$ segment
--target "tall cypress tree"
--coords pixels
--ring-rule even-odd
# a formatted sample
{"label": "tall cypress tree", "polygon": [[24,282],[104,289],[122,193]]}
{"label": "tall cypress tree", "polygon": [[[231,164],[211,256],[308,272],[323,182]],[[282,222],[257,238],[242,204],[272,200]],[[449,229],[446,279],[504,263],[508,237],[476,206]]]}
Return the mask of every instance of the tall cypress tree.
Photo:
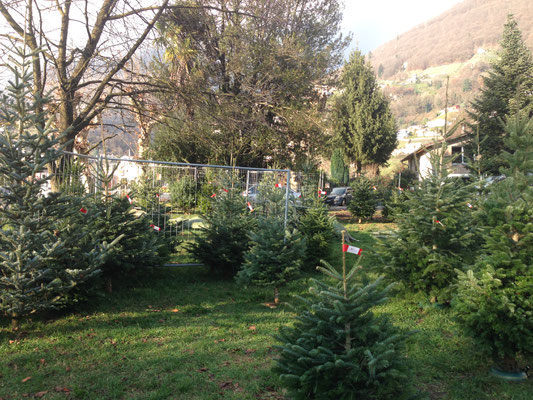
{"label": "tall cypress tree", "polygon": [[333,184],[342,186],[348,184],[349,180],[349,166],[345,164],[343,151],[339,148],[335,148],[332,153],[331,158],[331,180]]}
{"label": "tall cypress tree", "polygon": [[[531,96],[533,89],[533,62],[531,53],[523,41],[521,33],[513,16],[509,14],[507,22],[504,26],[503,36],[500,45],[499,57],[494,62],[487,76],[483,76],[483,87],[478,98],[472,102],[472,109],[469,113],[473,122],[469,125],[472,136],[476,135],[479,128],[481,160],[480,164],[482,173],[497,174],[501,166],[505,165],[505,161],[501,156],[502,152],[509,149],[504,144],[505,131],[499,121],[508,115],[525,108],[531,108],[533,104]],[[473,148],[472,153],[478,150]]]}
{"label": "tall cypress tree", "polygon": [[356,163],[359,174],[363,165],[373,164],[380,166],[386,163],[397,144],[396,125],[387,100],[378,85],[372,67],[365,62],[365,58],[360,51],[356,50],[351,55],[349,61],[344,67],[341,80],[341,93],[337,99],[334,108],[334,121],[336,133],[340,138],[345,147],[346,154]]}

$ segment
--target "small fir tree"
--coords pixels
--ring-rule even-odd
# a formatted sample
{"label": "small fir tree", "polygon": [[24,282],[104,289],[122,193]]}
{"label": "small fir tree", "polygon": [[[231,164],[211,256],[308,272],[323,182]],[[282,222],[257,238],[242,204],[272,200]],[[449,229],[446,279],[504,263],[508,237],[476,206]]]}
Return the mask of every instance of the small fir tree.
{"label": "small fir tree", "polygon": [[171,201],[173,206],[184,211],[184,212],[188,212],[195,207],[197,199],[197,183],[193,177],[189,176],[183,176],[170,185],[170,191]]}
{"label": "small fir tree", "polygon": [[374,215],[376,207],[376,198],[371,181],[364,177],[360,177],[352,182],[352,186],[353,190],[352,199],[348,205],[348,209],[354,218],[358,218],[360,224],[363,219],[370,219]]}
{"label": "small fir tree", "polygon": [[531,270],[533,263],[533,120],[517,116],[509,119],[505,127],[508,137],[504,143],[513,153],[504,153],[503,157],[508,167],[500,171],[508,177],[504,180],[491,186],[489,196],[481,205],[479,217],[484,227],[485,244],[483,253],[473,269],[466,272],[459,271],[459,288],[454,304],[466,329],[482,347],[491,353],[497,366],[504,370],[515,371],[519,370],[518,355],[532,356],[533,350],[533,277]]}
{"label": "small fir tree", "polygon": [[191,244],[190,249],[193,255],[200,261],[209,267],[212,273],[222,278],[231,278],[236,274],[243,262],[244,253],[250,248],[249,234],[253,231],[256,225],[256,221],[246,204],[246,200],[237,189],[232,188],[230,183],[214,194],[212,212],[204,216],[207,225],[197,236],[195,242]]}
{"label": "small fir tree", "polygon": [[262,286],[272,287],[274,291],[274,305],[279,304],[279,288],[295,277],[300,270],[305,253],[305,241],[300,233],[294,229],[291,233],[285,229],[283,219],[276,217],[272,218],[261,218],[258,222],[257,230],[250,234],[251,247],[244,255],[244,263],[237,276],[237,281],[242,284],[252,284]]}
{"label": "small fir tree", "polygon": [[[63,262],[71,250],[57,229],[57,221],[79,211],[68,203],[69,198],[56,192],[45,196],[41,193],[42,188],[52,177],[43,175],[46,166],[62,156],[59,138],[52,138],[56,132],[51,129],[51,119],[47,119],[44,109],[48,100],[33,93],[31,88],[32,74],[30,67],[33,57],[38,57],[37,51],[27,55],[24,50],[15,48],[16,57],[10,57],[8,67],[14,75],[2,96],[0,107],[0,125],[3,129],[0,135],[0,180],[5,187],[0,193],[0,310],[12,318],[12,328],[17,330],[20,320],[27,316],[63,305],[69,290],[97,273],[97,269],[104,259],[108,247],[95,244],[83,254],[83,258],[67,264]],[[84,225],[78,225],[74,233],[78,239],[88,233]]]}
{"label": "small fir tree", "polygon": [[410,290],[421,291],[430,296],[432,301],[448,302],[451,298],[456,277],[455,269],[462,269],[464,265],[469,265],[474,262],[476,253],[479,248],[479,231],[472,215],[472,210],[468,205],[473,196],[473,186],[465,184],[461,180],[448,177],[448,170],[451,160],[444,157],[447,147],[446,139],[454,133],[459,125],[455,125],[450,132],[445,132],[445,139],[434,151],[431,156],[432,174],[422,180],[415,192],[404,192],[408,198],[405,204],[407,211],[397,216],[398,230],[392,237],[381,243],[388,275],[395,281],[401,282]]}
{"label": "small fir tree", "polygon": [[375,315],[371,309],[387,301],[391,286],[382,289],[381,278],[373,282],[368,282],[364,276],[361,283],[356,273],[362,269],[357,264],[347,273],[343,256],[342,274],[325,262],[325,268],[320,268],[333,282],[312,279],[313,285],[310,289],[311,297],[306,299],[300,298],[304,305],[293,327],[283,327],[277,338],[281,343],[278,347],[280,353],[275,370],[281,377],[283,383],[294,399],[377,399],[390,398],[401,399],[405,389],[405,358],[400,354],[406,335],[400,333],[389,321],[385,314]]}
{"label": "small fir tree", "polygon": [[334,218],[329,216],[328,210],[324,203],[324,201],[315,194],[313,204],[302,210],[297,222],[297,228],[304,236],[306,241],[307,247],[304,266],[305,269],[313,269],[320,264],[320,260],[328,256],[330,248],[330,243],[334,236]]}

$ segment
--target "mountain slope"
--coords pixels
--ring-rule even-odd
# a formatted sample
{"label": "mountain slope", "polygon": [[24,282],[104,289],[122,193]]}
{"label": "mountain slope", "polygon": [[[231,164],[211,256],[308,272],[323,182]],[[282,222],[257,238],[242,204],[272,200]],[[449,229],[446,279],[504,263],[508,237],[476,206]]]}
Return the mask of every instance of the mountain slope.
{"label": "mountain slope", "polygon": [[500,40],[504,24],[509,13],[513,13],[525,40],[529,47],[533,48],[533,0],[467,0],[458,4],[439,16],[426,22],[399,36],[395,39],[377,48],[372,54],[372,62],[376,71],[384,78],[389,78],[400,72],[427,68],[457,62],[463,62],[470,59],[475,55],[479,48],[490,49],[496,48]]}

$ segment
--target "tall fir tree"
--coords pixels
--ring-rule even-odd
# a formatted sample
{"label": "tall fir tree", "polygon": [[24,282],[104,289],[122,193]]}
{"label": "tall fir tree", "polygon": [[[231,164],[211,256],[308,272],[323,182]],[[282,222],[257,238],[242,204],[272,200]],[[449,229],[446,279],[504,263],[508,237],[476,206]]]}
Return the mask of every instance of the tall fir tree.
{"label": "tall fir tree", "polygon": [[335,101],[333,117],[336,132],[344,146],[344,150],[349,158],[357,164],[357,173],[361,173],[363,165],[374,165],[381,166],[387,162],[392,152],[397,147],[396,125],[388,102],[378,85],[371,65],[367,64],[364,55],[358,49],[352,53],[348,62],[344,66],[341,79],[341,93]]}
{"label": "tall fir tree", "polygon": [[62,157],[61,134],[52,139],[55,133],[51,127],[52,120],[43,112],[48,100],[32,92],[32,72],[30,66],[37,52],[27,54],[24,49],[14,48],[15,55],[9,58],[8,66],[13,76],[1,98],[0,119],[3,130],[0,136],[0,180],[4,186],[0,194],[0,310],[12,318],[12,328],[17,330],[20,320],[30,315],[54,308],[64,304],[67,293],[76,285],[94,276],[108,249],[106,245],[100,247],[95,243],[74,263],[63,264],[69,257],[70,247],[77,239],[88,233],[82,224],[77,226],[70,240],[63,240],[58,228],[60,221],[79,211],[72,206],[67,197],[59,193],[42,194],[42,188],[52,177],[43,175],[46,165]]}
{"label": "tall fir tree", "polygon": [[351,201],[348,205],[348,209],[354,218],[358,218],[360,224],[363,219],[371,219],[375,212],[377,201],[375,191],[373,190],[373,186],[370,180],[363,176],[357,178],[352,182],[353,192],[353,196]]}
{"label": "tall fir tree", "polygon": [[507,371],[519,371],[518,356],[522,354],[529,358],[533,353],[533,275],[531,270],[533,263],[533,119],[522,116],[515,116],[508,119],[505,129],[508,134],[504,145],[511,150],[502,155],[508,166],[501,171],[507,178],[493,185],[487,199],[481,205],[479,217],[484,227],[485,244],[483,253],[473,268],[465,273],[459,271],[459,289],[454,304],[464,326],[481,347],[491,353],[498,367]]}
{"label": "tall fir tree", "polygon": [[[505,161],[501,156],[502,152],[509,149],[504,145],[505,131],[500,123],[505,117],[527,107],[533,114],[533,101],[531,95],[533,91],[533,61],[531,53],[524,42],[516,21],[513,16],[509,15],[504,28],[497,59],[493,63],[488,75],[483,77],[483,87],[478,98],[473,101],[469,113],[471,119],[470,130],[472,137],[476,136],[479,132],[480,169],[485,174],[498,174],[501,166],[505,165]],[[476,154],[477,148],[472,147],[471,152]]]}
{"label": "tall fir tree", "polygon": [[305,241],[300,233],[296,230],[289,231],[285,229],[283,219],[278,217],[260,218],[256,231],[250,234],[251,247],[244,255],[244,263],[236,278],[242,284],[252,284],[260,286],[272,287],[274,291],[274,305],[279,304],[279,288],[295,277],[300,271],[306,248]]}
{"label": "tall fir tree", "polygon": [[321,270],[329,280],[313,280],[309,298],[300,298],[304,305],[298,313],[294,327],[283,327],[278,336],[280,353],[275,370],[291,394],[291,398],[300,399],[382,399],[389,398],[402,399],[406,389],[406,363],[401,351],[406,335],[402,334],[392,325],[385,314],[375,315],[373,309],[386,301],[392,285],[384,289],[380,278],[372,283],[364,277],[360,280],[361,267],[356,264],[350,271],[346,271],[345,258],[341,273],[326,262]]}

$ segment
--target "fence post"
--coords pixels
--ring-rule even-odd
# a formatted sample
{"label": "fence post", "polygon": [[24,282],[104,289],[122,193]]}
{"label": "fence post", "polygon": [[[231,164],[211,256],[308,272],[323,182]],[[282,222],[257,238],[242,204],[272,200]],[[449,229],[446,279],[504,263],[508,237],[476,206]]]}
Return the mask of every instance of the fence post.
{"label": "fence post", "polygon": [[286,231],[287,227],[288,217],[289,197],[290,176],[290,170],[287,170],[287,174],[286,191],[285,205],[284,222],[284,228]]}

